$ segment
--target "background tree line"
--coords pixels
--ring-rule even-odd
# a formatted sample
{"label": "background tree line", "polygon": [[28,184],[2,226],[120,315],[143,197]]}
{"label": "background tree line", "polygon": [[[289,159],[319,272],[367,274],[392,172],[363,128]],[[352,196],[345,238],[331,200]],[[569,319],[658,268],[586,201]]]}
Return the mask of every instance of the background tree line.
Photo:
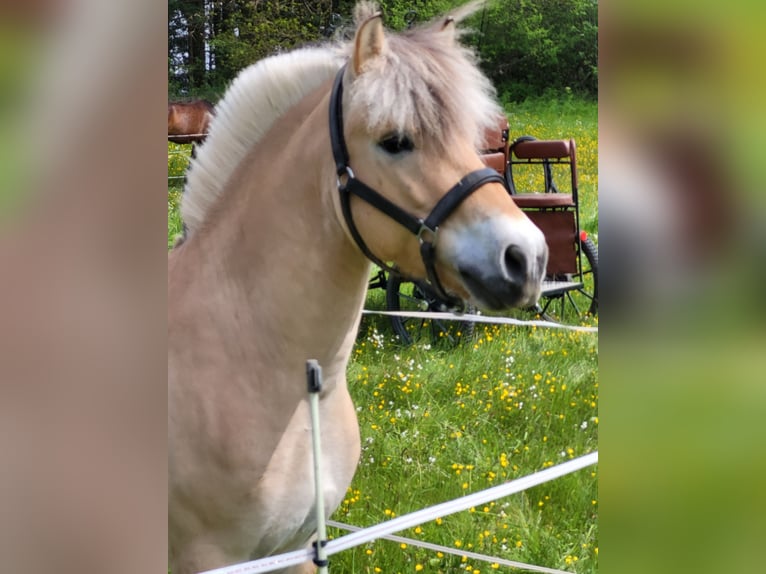
{"label": "background tree line", "polygon": [[[216,100],[239,71],[257,60],[279,51],[287,50],[331,37],[337,28],[348,23],[355,0],[168,0],[168,74],[170,99],[201,96]],[[465,40],[478,49],[484,70],[494,83],[503,101],[517,101],[532,97],[554,97],[572,93],[588,98],[596,98],[598,77],[597,64],[597,0],[493,0],[466,24],[474,30]],[[388,27],[401,30],[414,23],[425,21],[460,4],[466,0],[379,0]]]}

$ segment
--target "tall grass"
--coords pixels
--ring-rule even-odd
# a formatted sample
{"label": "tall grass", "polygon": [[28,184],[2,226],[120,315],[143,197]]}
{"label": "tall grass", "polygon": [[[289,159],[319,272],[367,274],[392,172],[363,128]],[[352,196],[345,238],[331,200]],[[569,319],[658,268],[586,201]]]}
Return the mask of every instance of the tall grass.
{"label": "tall grass", "polygon": [[179,211],[180,203],[183,187],[183,176],[188,165],[191,154],[191,144],[186,144],[182,145],[169,142],[168,147],[168,246],[169,250],[177,238],[182,234],[183,226]]}
{"label": "tall grass", "polygon": [[[365,316],[348,369],[349,388],[357,408],[363,448],[357,474],[333,520],[366,526],[526,475],[598,449],[598,335],[564,331],[504,326],[478,326],[472,338],[455,347],[425,338],[408,347],[401,346],[385,317]],[[459,549],[581,573],[598,571],[598,469],[594,466],[506,499],[424,524],[401,535]],[[579,154],[582,224],[597,240],[597,121],[595,104],[570,100],[518,105],[508,109],[513,138],[526,133],[541,138],[576,138]],[[329,571],[337,573],[469,572],[475,574],[507,570],[496,565],[378,540],[334,556]],[[169,244],[180,229],[177,206],[181,185],[169,186]],[[379,288],[368,292],[367,308],[385,308],[383,292]],[[331,536],[337,537],[345,533],[331,528]],[[168,165],[176,174],[180,167]]]}
{"label": "tall grass", "polygon": [[[349,382],[360,420],[363,450],[357,475],[334,519],[347,523],[366,526],[517,478],[597,449],[598,411],[597,336],[579,333],[498,326],[479,326],[473,339],[454,349],[441,348],[426,341],[403,349],[382,320],[365,320],[348,370]],[[597,571],[597,469],[592,467],[515,496],[430,522],[403,533],[408,537],[493,556],[577,572]],[[334,556],[333,567],[339,572],[491,572],[493,565],[380,541]]]}

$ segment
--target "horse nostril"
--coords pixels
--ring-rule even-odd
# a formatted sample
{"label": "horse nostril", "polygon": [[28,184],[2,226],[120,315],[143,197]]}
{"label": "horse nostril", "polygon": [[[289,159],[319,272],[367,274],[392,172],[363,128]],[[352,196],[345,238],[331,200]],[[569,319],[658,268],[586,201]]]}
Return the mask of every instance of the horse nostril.
{"label": "horse nostril", "polygon": [[504,260],[506,271],[510,280],[518,282],[523,282],[526,277],[526,257],[522,251],[518,246],[512,245],[506,249],[504,256]]}

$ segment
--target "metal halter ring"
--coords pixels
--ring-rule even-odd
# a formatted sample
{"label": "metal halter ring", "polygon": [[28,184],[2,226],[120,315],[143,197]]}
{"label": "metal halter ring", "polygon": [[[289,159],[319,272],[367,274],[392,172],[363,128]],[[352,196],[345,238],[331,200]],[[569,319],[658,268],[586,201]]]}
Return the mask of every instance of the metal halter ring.
{"label": "metal halter ring", "polygon": [[420,220],[420,227],[417,232],[418,241],[422,244],[426,241],[423,236],[426,233],[430,233],[432,236],[431,244],[436,245],[438,234],[439,227],[437,226],[433,229],[427,226],[423,220]]}
{"label": "metal halter ring", "polygon": [[337,174],[336,179],[338,189],[344,189],[345,185],[341,183],[341,178],[344,174],[346,177],[346,183],[350,180],[355,178],[355,174],[349,165],[344,167],[345,173],[343,174]]}

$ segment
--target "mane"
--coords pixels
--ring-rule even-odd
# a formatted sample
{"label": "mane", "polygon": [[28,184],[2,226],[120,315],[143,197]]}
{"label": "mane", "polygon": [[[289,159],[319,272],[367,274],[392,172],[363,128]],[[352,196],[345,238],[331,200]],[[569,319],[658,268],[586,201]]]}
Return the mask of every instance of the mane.
{"label": "mane", "polygon": [[[451,25],[445,31],[445,18],[398,34],[388,33],[386,57],[376,59],[375,66],[365,70],[351,85],[348,95],[353,104],[348,111],[348,120],[365,122],[370,131],[386,128],[409,133],[442,153],[448,153],[451,141],[458,139],[471,141],[476,149],[480,148],[485,130],[494,126],[502,112],[496,101],[494,88],[478,67],[475,53],[457,42]],[[197,157],[191,163],[180,210],[190,234],[200,227],[210,208],[222,194],[227,181],[250,148],[260,140],[278,118],[320,85],[335,75],[344,62],[350,59],[354,49],[353,39],[331,45],[297,50],[261,60],[240,73],[219,103],[205,143],[197,151]],[[377,3],[359,2],[355,9],[356,26],[378,12]],[[460,21],[480,8],[483,2],[472,2],[452,13],[448,20]]]}
{"label": "mane", "polygon": [[320,85],[335,75],[343,62],[335,49],[318,47],[301,49],[264,59],[246,68],[236,77],[218,105],[205,142],[197,149],[196,158],[191,161],[181,205],[181,214],[189,232],[198,229],[210,208],[221,195],[226,183],[250,148],[257,143],[280,117]]}

